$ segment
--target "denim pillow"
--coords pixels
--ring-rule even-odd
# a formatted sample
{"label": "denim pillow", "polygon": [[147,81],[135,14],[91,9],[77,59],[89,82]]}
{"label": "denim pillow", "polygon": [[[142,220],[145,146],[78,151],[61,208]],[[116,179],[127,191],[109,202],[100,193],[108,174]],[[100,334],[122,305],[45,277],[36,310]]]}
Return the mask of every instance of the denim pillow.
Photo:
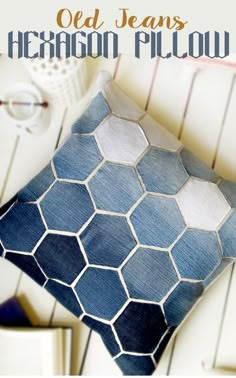
{"label": "denim pillow", "polygon": [[220,178],[215,173],[183,147],[181,143],[164,129],[120,91],[111,79],[93,99],[81,117],[72,127],[72,135],[56,153],[48,166],[0,210],[0,255],[17,265],[51,293],[86,324],[100,334],[106,346],[125,375],[151,375],[174,332],[209,285],[236,257],[236,185]]}

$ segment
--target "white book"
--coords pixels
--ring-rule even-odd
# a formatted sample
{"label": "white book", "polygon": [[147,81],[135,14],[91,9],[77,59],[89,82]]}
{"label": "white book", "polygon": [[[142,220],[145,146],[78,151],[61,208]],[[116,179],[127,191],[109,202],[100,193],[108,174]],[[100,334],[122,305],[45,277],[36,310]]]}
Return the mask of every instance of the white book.
{"label": "white book", "polygon": [[0,375],[22,375],[27,376],[38,375],[42,376],[55,375],[69,375],[70,373],[71,348],[72,332],[70,328],[14,328],[0,327]]}

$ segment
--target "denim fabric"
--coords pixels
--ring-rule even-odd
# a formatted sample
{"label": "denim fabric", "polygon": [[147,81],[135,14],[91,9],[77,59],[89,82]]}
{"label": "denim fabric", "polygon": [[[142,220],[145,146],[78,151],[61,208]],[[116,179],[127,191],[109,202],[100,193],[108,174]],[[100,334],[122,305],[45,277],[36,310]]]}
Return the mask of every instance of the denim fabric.
{"label": "denim fabric", "polygon": [[114,326],[122,345],[124,351],[143,353],[150,353],[154,351],[167,328],[161,308],[158,304],[151,304],[134,302],[130,302],[117,320],[115,321]]}
{"label": "denim fabric", "polygon": [[78,232],[82,226],[90,217],[93,214],[94,210],[92,202],[88,192],[84,185],[65,182],[57,182],[41,201],[40,205],[46,222],[49,229],[74,232]]}
{"label": "denim fabric", "polygon": [[89,184],[91,191],[97,207],[99,209],[123,213],[127,213],[132,206],[142,194],[142,188],[140,184],[134,168],[120,165],[112,163],[105,163],[91,180]]}
{"label": "denim fabric", "polygon": [[211,232],[198,230],[188,229],[184,234],[177,242],[172,251],[172,255],[182,278],[186,278],[200,280],[204,280],[214,269],[221,261],[221,252],[217,237],[215,233]]}
{"label": "denim fabric", "polygon": [[[150,300],[151,301],[160,301],[174,285],[178,280],[177,275],[174,268],[168,253],[166,252],[157,251],[139,248],[135,253],[128,261],[122,270],[122,273],[130,295],[133,298]],[[153,285],[154,282],[159,282],[159,285]]]}
{"label": "denim fabric", "polygon": [[135,247],[136,243],[127,222],[125,218],[98,214],[95,217],[89,225],[81,235],[80,237],[90,263],[107,266],[119,267],[120,265],[134,247]]}
{"label": "denim fabric", "polygon": [[236,257],[236,231],[235,233],[236,227],[236,213],[235,209],[229,218],[228,218],[222,226],[219,231],[219,234],[223,251],[223,255],[227,257]]}
{"label": "denim fabric", "polygon": [[105,344],[117,363],[125,374],[151,374],[160,358],[173,333],[209,284],[231,263],[236,259],[236,194],[236,184],[223,180],[217,184],[218,176],[184,148],[181,152],[182,144],[165,130],[121,93],[113,81],[105,85],[100,93],[93,99],[85,112],[73,126],[73,135],[55,155],[52,162],[8,203],[0,209],[0,256],[5,257],[23,270],[51,293],[63,305],[101,335]]}
{"label": "denim fabric", "polygon": [[125,118],[134,120],[135,121],[145,114],[143,110],[138,107],[130,98],[123,93],[122,92],[122,96],[119,89],[113,81],[107,83],[104,87],[104,91],[108,100],[110,106],[112,110],[113,114],[119,115]]}
{"label": "denim fabric", "polygon": [[0,242],[0,256],[2,256],[4,251],[2,244]]}
{"label": "denim fabric", "polygon": [[219,277],[224,270],[234,262],[234,259],[227,258],[223,258],[220,263],[209,277],[207,277],[207,279],[203,281],[203,284],[204,288],[208,287],[215,279]]}
{"label": "denim fabric", "polygon": [[140,157],[147,147],[148,145],[145,135],[141,127],[136,123],[132,122],[113,116],[106,120],[103,124],[96,132],[96,137],[102,150],[104,156],[107,160],[117,162],[124,162],[132,164]]}
{"label": "denim fabric", "polygon": [[141,176],[147,191],[160,193],[172,195],[177,193],[187,180],[189,176],[188,175],[183,165],[182,161],[177,153],[166,151],[156,148],[151,148],[144,156],[137,166],[138,171]]}
{"label": "denim fabric", "polygon": [[0,218],[4,215],[17,200],[18,199],[18,195],[16,195],[5,204],[1,207],[0,208]]}
{"label": "denim fabric", "polygon": [[152,358],[149,356],[138,356],[126,354],[123,354],[114,361],[116,361],[118,365],[125,374],[126,375],[151,375],[155,367]]}
{"label": "denim fabric", "polygon": [[103,96],[100,92],[91,102],[89,106],[85,112],[83,114],[78,121],[76,121],[72,127],[72,132],[75,133],[92,133],[99,124],[109,115],[110,111],[109,106],[108,106],[106,101]]}
{"label": "denim fabric", "polygon": [[170,246],[184,229],[185,225],[175,200],[168,198],[163,198],[152,195],[147,195],[133,212],[130,218],[141,244],[166,248]]}
{"label": "denim fabric", "polygon": [[219,185],[220,190],[221,190],[232,207],[236,208],[236,184],[232,182],[225,180],[221,180],[220,184]]}
{"label": "denim fabric", "polygon": [[185,168],[189,174],[189,175],[215,183],[219,178],[215,172],[188,150],[184,148],[181,152],[181,155]]}
{"label": "denim fabric", "polygon": [[147,114],[139,121],[139,123],[142,127],[149,142],[151,146],[157,147],[171,151],[175,152],[179,150],[183,145],[182,144],[178,139],[162,126],[155,121],[152,117]]}
{"label": "denim fabric", "polygon": [[33,179],[18,193],[18,200],[22,202],[32,202],[37,200],[49,187],[53,182],[55,179],[54,175],[52,171],[51,165],[49,164]]}
{"label": "denim fabric", "polygon": [[157,363],[158,363],[169,342],[171,338],[177,327],[171,326],[173,327],[169,327],[164,337],[161,339],[160,344],[159,344],[157,349],[154,354],[154,358],[156,362]]}
{"label": "denim fabric", "polygon": [[114,356],[120,353],[120,348],[116,340],[113,332],[110,325],[105,324],[90,317],[86,316],[83,316],[83,321],[86,325],[102,335],[102,337],[103,341],[107,348],[110,352],[112,356]]}
{"label": "denim fabric", "polygon": [[93,315],[99,317],[103,319],[111,320],[124,304],[126,302],[127,298],[126,294],[120,280],[118,273],[112,270],[95,268],[88,268],[82,276],[77,284],[76,283],[75,289],[87,314]]}
{"label": "denim fabric", "polygon": [[212,231],[216,231],[218,227],[230,211],[230,206],[216,184],[193,178],[190,178],[185,185],[177,195],[177,200],[181,211],[187,224],[189,227]]}
{"label": "denim fabric", "polygon": [[45,287],[59,302],[76,316],[78,317],[82,314],[82,310],[76,297],[71,287],[65,286],[58,282],[52,280],[48,280],[47,285],[46,283]]}
{"label": "denim fabric", "polygon": [[54,159],[53,159],[56,172],[58,177],[63,179],[67,179],[84,180],[89,176],[99,163],[103,159],[100,153],[94,137],[85,135],[72,135],[71,137],[55,155]]}
{"label": "denim fabric", "polygon": [[1,221],[0,226],[0,238],[6,250],[7,249],[17,251],[31,252],[34,247],[39,240],[42,236],[45,231],[45,227],[43,223],[38,209],[36,205],[23,203],[15,203],[9,212],[5,215]]}
{"label": "denim fabric", "polygon": [[46,277],[38,266],[34,257],[34,256],[29,255],[25,255],[14,253],[6,253],[6,259],[10,261],[17,266],[26,273],[34,280],[40,285],[43,286],[45,283],[47,279]]}
{"label": "denim fabric", "polygon": [[80,249],[78,242],[76,237],[65,236],[65,235],[48,234],[43,240],[40,245],[37,249],[35,253],[35,257],[40,266],[43,270],[49,279],[50,278],[60,280],[68,284],[72,283],[84,267],[85,265],[85,261]]}
{"label": "denim fabric", "polygon": [[203,286],[202,283],[180,282],[167,299],[164,305],[164,309],[166,318],[169,325],[174,326],[178,326],[192,307],[202,294],[203,290]]}

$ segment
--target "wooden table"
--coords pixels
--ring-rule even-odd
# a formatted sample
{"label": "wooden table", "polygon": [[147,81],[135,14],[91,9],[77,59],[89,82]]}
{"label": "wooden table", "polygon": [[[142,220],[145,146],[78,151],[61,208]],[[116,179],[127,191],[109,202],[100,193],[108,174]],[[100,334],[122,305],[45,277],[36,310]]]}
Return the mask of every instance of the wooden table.
{"label": "wooden table", "polygon": [[[187,62],[171,59],[170,61],[145,59],[136,60],[127,56],[120,56],[117,60],[95,59],[88,59],[87,63],[90,85],[99,69],[105,69],[111,72],[122,89],[168,129],[182,140],[185,145],[208,164],[216,169],[217,174],[236,181],[236,62],[224,65]],[[204,298],[187,319],[176,338],[167,349],[159,365],[159,374],[168,375],[208,375],[201,363],[204,362],[236,366],[236,271],[231,266],[206,293]],[[88,328],[80,323],[49,294],[7,261],[0,259],[0,302],[13,295],[20,296],[21,303],[25,306],[35,325],[68,325],[74,327],[73,360],[73,375],[81,372],[85,375],[119,375],[120,371],[110,357],[100,339],[94,332],[90,333]],[[58,108],[52,109],[51,122],[46,132],[40,136],[23,135],[18,137],[15,129],[4,117],[0,108],[0,203],[4,203],[46,165],[56,148],[70,131],[71,124],[81,111],[80,103],[68,109],[67,115],[63,122],[64,109]],[[14,81],[31,81],[21,61],[13,61],[2,55],[0,59],[0,93]]]}

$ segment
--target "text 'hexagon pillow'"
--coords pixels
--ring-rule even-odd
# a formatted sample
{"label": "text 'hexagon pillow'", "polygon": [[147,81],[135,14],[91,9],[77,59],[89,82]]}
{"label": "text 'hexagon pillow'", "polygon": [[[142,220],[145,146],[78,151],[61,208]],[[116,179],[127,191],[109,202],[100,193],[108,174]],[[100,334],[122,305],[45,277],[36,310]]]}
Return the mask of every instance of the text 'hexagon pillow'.
{"label": "text 'hexagon pillow'", "polygon": [[48,166],[1,209],[0,226],[0,255],[17,265],[51,293],[65,306],[89,326],[100,334],[111,355],[125,374],[133,375],[152,374],[173,333],[209,285],[236,257],[236,184],[220,179],[215,173],[183,147],[181,143],[164,129],[120,91],[114,82],[108,80],[101,91],[94,97],[84,113],[73,126],[71,136],[57,152]]}

